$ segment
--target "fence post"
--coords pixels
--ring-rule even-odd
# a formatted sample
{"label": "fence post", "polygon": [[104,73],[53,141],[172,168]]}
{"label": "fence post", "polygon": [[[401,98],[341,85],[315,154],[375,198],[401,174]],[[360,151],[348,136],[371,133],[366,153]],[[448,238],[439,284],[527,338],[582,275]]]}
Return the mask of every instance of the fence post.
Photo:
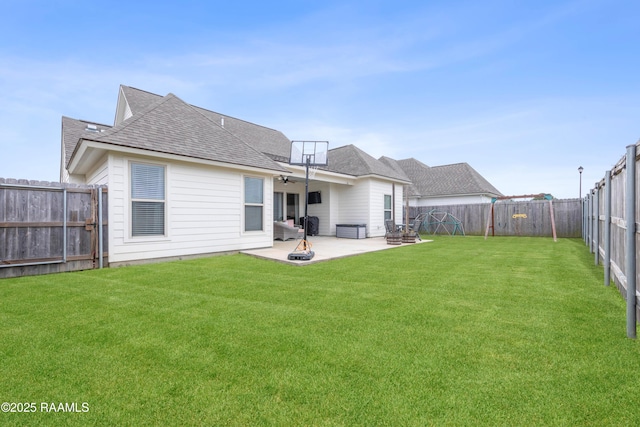
{"label": "fence post", "polygon": [[102,194],[102,187],[98,187],[98,236],[99,242],[98,246],[99,250],[98,249],[99,259],[99,268],[102,269],[103,267],[103,258],[104,254],[103,247],[103,214],[102,209],[103,211]]}
{"label": "fence post", "polygon": [[598,182],[594,188],[593,199],[593,233],[594,261],[596,265],[600,265],[600,189],[598,186]]}
{"label": "fence post", "polygon": [[68,215],[67,208],[67,189],[66,185],[63,189],[63,263],[67,263],[67,219]]}
{"label": "fence post", "polygon": [[589,248],[590,249],[590,241],[589,243],[590,237],[590,191],[585,197],[585,243]]}
{"label": "fence post", "polygon": [[625,248],[625,271],[627,286],[627,334],[628,338],[636,338],[636,220],[635,214],[636,196],[636,145],[630,145],[627,147],[626,162],[626,178],[625,217],[626,226],[625,239],[626,243]]}
{"label": "fence post", "polygon": [[588,237],[587,236],[588,234],[587,229],[588,225],[587,214],[587,196],[586,196],[581,199],[582,215],[582,237],[585,244],[586,245],[588,241]]}
{"label": "fence post", "polygon": [[611,170],[606,171],[605,180],[604,213],[604,261],[603,259],[604,267],[604,285],[609,287],[610,283],[611,261],[611,206],[612,200],[611,177]]}
{"label": "fence post", "polygon": [[593,195],[594,193],[592,189],[589,193],[589,252],[590,250],[593,254]]}

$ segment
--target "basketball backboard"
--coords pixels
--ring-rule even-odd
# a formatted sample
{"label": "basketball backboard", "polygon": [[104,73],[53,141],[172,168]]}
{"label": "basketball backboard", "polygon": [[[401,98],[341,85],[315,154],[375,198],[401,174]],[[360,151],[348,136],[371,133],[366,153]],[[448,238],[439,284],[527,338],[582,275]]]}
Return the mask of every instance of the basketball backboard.
{"label": "basketball backboard", "polygon": [[328,141],[292,141],[289,164],[293,165],[326,166],[328,161]]}

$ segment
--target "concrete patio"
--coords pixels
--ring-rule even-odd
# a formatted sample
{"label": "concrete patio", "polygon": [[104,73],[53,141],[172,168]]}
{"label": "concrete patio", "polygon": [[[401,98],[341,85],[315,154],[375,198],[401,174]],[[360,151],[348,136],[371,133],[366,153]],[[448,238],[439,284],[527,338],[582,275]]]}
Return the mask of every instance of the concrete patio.
{"label": "concrete patio", "polygon": [[[369,252],[378,251],[413,245],[414,244],[389,245],[384,237],[378,237],[362,239],[358,239],[338,238],[334,236],[310,236],[307,241],[311,244],[311,249],[315,254],[312,260],[288,260],[288,255],[295,251],[301,240],[275,241],[273,247],[260,249],[241,251],[242,253],[257,257],[294,265],[306,265],[323,261],[357,255]],[[432,241],[423,239],[422,241],[417,241],[415,245]]]}

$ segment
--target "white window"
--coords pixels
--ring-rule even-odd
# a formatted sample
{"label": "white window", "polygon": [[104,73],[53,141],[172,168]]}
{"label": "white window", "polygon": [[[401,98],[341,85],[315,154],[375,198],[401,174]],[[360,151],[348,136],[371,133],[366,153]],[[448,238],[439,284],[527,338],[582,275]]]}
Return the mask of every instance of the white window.
{"label": "white window", "polygon": [[392,196],[390,195],[384,195],[384,219],[387,220],[391,220],[392,218]]}
{"label": "white window", "polygon": [[264,201],[263,192],[264,181],[262,178],[244,177],[244,211],[245,231],[263,231],[263,215]]}
{"label": "white window", "polygon": [[157,165],[135,163],[131,163],[131,234],[133,237],[140,236],[165,236],[165,167]]}

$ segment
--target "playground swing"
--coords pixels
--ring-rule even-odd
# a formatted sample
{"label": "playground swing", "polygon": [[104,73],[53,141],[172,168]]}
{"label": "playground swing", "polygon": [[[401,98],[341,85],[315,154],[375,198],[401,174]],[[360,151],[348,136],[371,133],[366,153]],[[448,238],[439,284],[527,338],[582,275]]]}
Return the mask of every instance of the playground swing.
{"label": "playground swing", "polygon": [[[553,239],[555,243],[557,239],[553,206],[552,199],[554,198],[549,194],[539,193],[541,194],[495,197],[491,199],[491,207],[485,233],[485,240],[487,239],[490,228],[492,232],[492,236],[495,236],[495,202],[502,200],[508,200],[522,198],[537,198],[547,200],[549,203],[549,207]],[[512,218],[516,219],[521,216],[519,214],[514,214]],[[522,217],[526,218],[526,214]]]}

